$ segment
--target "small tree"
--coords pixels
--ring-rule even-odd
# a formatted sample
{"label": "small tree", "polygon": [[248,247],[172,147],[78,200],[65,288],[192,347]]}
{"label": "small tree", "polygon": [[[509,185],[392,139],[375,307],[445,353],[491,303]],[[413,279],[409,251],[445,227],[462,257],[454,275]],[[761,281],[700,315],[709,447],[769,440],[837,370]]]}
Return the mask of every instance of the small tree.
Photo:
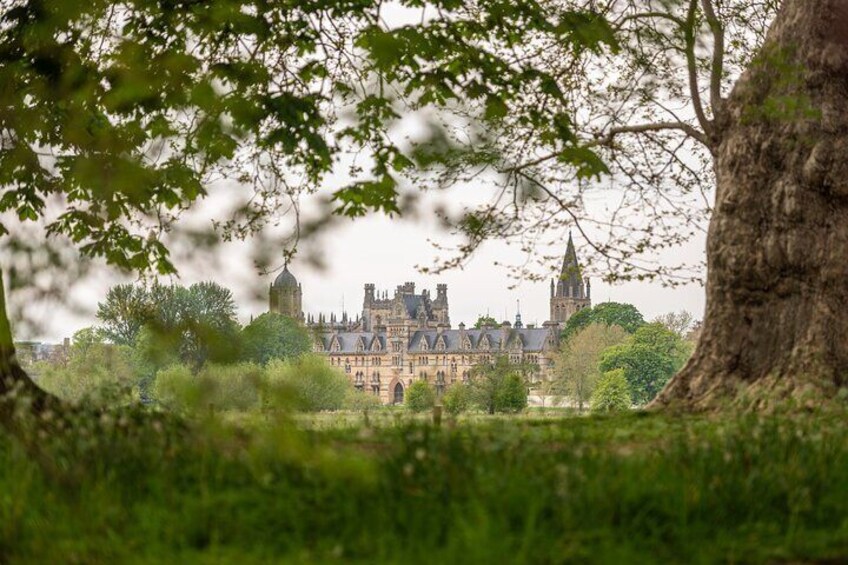
{"label": "small tree", "polygon": [[[507,356],[498,356],[494,364],[486,365],[479,365],[472,370],[471,390],[474,403],[489,414],[493,414],[497,411],[505,411],[510,412],[522,409],[526,406],[527,391],[522,376],[528,370],[528,366],[511,363]],[[518,409],[518,396],[523,396],[523,405]]]}
{"label": "small tree", "polygon": [[552,383],[551,391],[556,395],[566,397],[582,411],[591,398],[595,383],[600,376],[598,366],[604,351],[612,346],[624,343],[628,336],[624,329],[617,325],[608,325],[594,322],[562,344],[560,352],[555,356],[555,377]]}
{"label": "small tree", "polygon": [[432,387],[426,381],[420,380],[412,383],[408,388],[406,392],[405,402],[407,409],[413,412],[423,412],[432,408],[435,403],[435,393]]}
{"label": "small tree", "polygon": [[471,391],[468,385],[462,383],[458,383],[449,387],[442,398],[443,407],[447,413],[455,416],[466,411],[470,408],[472,399]]}
{"label": "small tree", "polygon": [[507,374],[498,388],[495,399],[495,411],[507,413],[516,413],[522,411],[527,407],[527,390],[523,380],[518,373]]}
{"label": "small tree", "polygon": [[599,379],[592,396],[591,401],[591,408],[593,412],[609,412],[628,410],[632,405],[629,386],[623,370],[621,368],[604,373]]}

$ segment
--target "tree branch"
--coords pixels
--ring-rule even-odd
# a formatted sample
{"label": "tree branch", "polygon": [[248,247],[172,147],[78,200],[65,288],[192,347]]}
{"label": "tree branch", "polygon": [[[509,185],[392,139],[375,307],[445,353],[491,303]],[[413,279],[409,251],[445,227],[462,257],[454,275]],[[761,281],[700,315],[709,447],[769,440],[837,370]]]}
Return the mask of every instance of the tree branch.
{"label": "tree branch", "polygon": [[[605,135],[597,134],[595,140],[582,146],[587,148],[611,145],[616,136],[623,134],[634,134],[661,131],[676,130],[684,133],[691,138],[709,148],[708,139],[705,134],[693,126],[681,121],[676,122],[666,122],[650,123],[613,127]],[[542,156],[535,159],[515,166],[498,171],[503,174],[515,173],[547,162],[560,156],[563,152],[554,152]]]}
{"label": "tree branch", "polygon": [[698,0],[690,0],[686,23],[684,30],[685,40],[686,45],[685,50],[687,61],[690,93],[694,110],[699,123],[706,135],[710,136],[712,132],[712,123],[706,116],[702,102],[698,83],[697,68],[697,60],[695,54],[695,40],[696,36],[695,31],[695,17],[698,4]]}
{"label": "tree branch", "polygon": [[702,0],[702,6],[709,26],[712,32],[714,39],[713,53],[711,69],[711,74],[710,101],[714,118],[720,110],[721,105],[723,101],[721,94],[721,85],[723,72],[724,54],[725,49],[724,42],[724,30],[715,12],[712,0]]}

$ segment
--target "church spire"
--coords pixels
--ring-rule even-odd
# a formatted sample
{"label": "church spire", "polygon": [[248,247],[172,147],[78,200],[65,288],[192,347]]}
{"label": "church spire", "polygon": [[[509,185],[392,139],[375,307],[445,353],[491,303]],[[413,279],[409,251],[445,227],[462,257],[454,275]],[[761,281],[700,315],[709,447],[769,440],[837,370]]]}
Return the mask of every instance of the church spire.
{"label": "church spire", "polygon": [[559,279],[557,283],[555,296],[560,297],[585,298],[585,288],[571,232],[569,230],[569,236]]}

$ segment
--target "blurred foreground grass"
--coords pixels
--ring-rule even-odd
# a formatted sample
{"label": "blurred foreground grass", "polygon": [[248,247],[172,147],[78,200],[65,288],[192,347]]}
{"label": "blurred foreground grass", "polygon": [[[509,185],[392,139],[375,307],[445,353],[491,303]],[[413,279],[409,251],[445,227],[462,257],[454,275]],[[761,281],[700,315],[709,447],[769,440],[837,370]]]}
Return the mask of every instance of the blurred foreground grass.
{"label": "blurred foreground grass", "polygon": [[66,563],[167,562],[403,563],[710,562],[789,562],[848,559],[848,433],[844,412],[760,417],[723,415],[709,417],[633,414],[610,417],[568,417],[555,413],[517,417],[471,417],[436,428],[399,412],[374,411],[365,426],[362,414],[327,414],[316,417],[253,416],[236,419],[211,416],[188,422],[128,409],[78,422],[73,431],[31,429],[14,437],[0,431],[0,562]]}

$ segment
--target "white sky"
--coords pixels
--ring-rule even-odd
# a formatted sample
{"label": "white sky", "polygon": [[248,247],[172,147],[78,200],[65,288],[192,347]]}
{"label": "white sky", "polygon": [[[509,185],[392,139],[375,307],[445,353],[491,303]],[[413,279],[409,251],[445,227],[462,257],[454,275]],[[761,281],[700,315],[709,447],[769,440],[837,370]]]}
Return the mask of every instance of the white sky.
{"label": "white sky", "polygon": [[[307,314],[342,312],[342,304],[352,317],[361,312],[364,283],[376,283],[378,291],[387,290],[391,296],[396,286],[407,281],[416,282],[416,289],[427,288],[434,294],[436,283],[447,283],[451,321],[454,328],[460,321],[471,325],[479,315],[488,313],[500,321],[506,318],[513,322],[519,300],[524,323],[542,323],[548,319],[549,282],[511,279],[508,269],[495,263],[521,263],[524,257],[518,248],[498,241],[487,242],[465,267],[436,276],[419,274],[416,265],[430,265],[437,252],[428,240],[445,241],[446,236],[425,218],[419,221],[390,219],[382,215],[345,222],[325,235],[322,244],[325,269],[297,259],[289,268],[303,285],[303,307]],[[191,254],[179,262],[182,284],[187,285],[204,280],[214,280],[232,290],[238,307],[239,318],[243,323],[267,310],[267,289],[275,274],[260,277],[250,259],[250,243],[234,243],[223,246],[216,258]],[[111,285],[125,280],[112,271],[102,267],[72,286],[65,303],[45,302],[28,306],[28,314],[42,323],[33,335],[16,335],[18,339],[38,338],[48,341],[59,341],[85,326],[96,324],[95,313],[97,304]],[[705,297],[703,288],[697,284],[668,289],[657,283],[633,282],[610,285],[592,277],[592,300],[594,304],[607,301],[632,303],[649,319],[669,311],[688,310],[698,319],[702,318]],[[704,240],[702,236],[671,253],[672,261],[694,263],[703,259]],[[562,241],[558,254],[565,253],[566,242]]]}

